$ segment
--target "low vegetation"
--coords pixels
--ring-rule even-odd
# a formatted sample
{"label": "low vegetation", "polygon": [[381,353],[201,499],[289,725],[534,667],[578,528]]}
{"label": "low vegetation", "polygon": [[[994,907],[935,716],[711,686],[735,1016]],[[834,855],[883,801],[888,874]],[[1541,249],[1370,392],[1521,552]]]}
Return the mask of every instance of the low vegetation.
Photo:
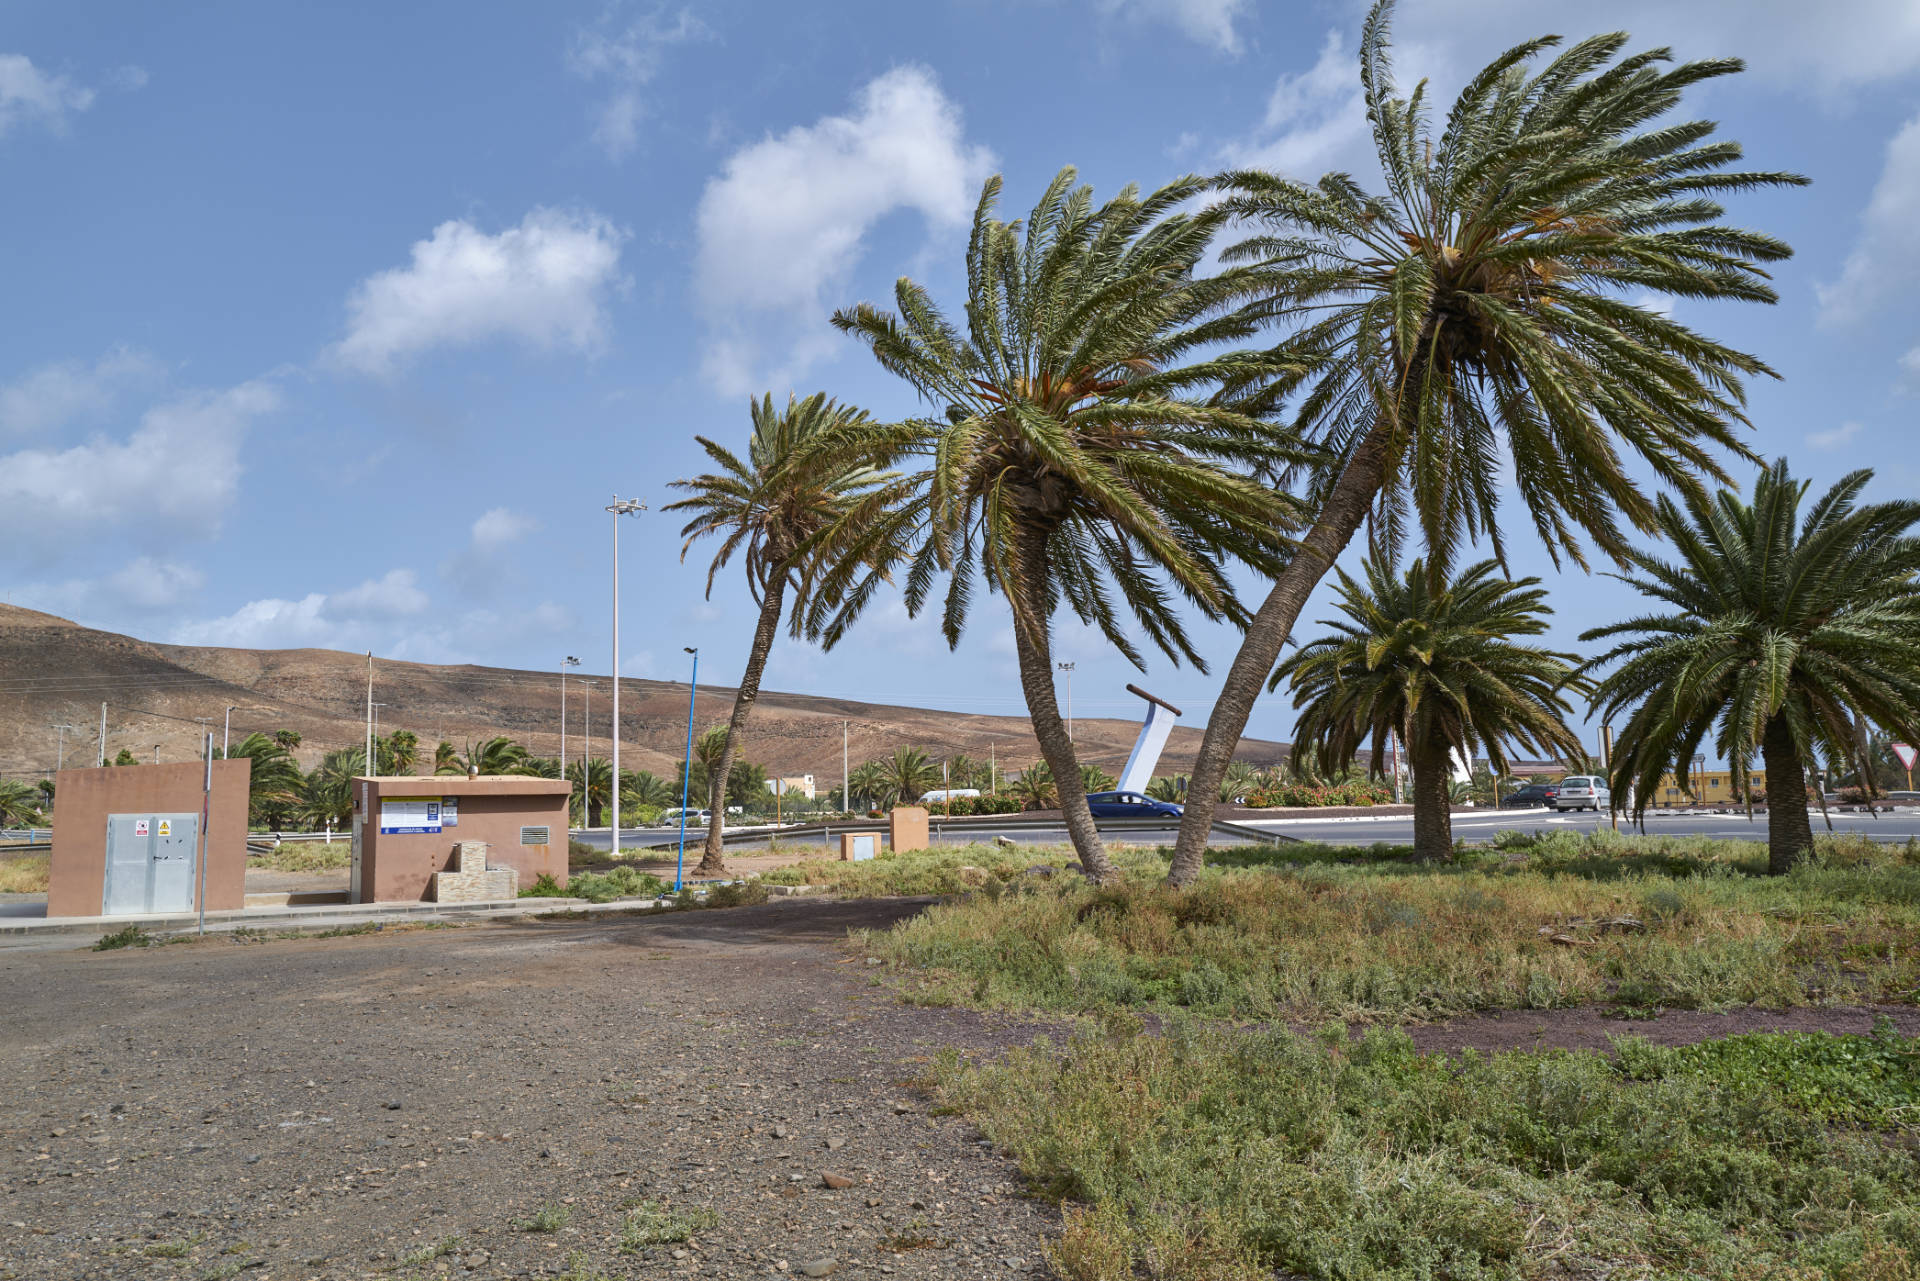
{"label": "low vegetation", "polygon": [[689,1240],[697,1233],[711,1229],[719,1223],[718,1214],[706,1207],[677,1211],[660,1201],[643,1200],[631,1206],[623,1221],[620,1250],[630,1252],[654,1245],[679,1243]]}
{"label": "low vegetation", "polygon": [[1058,871],[1074,858],[1071,848],[966,844],[900,852],[884,851],[872,860],[842,861],[836,858],[809,859],[763,873],[761,879],[768,884],[818,886],[846,896],[863,897],[902,895],[956,894],[980,887],[988,881],[1010,882],[1039,866]]}
{"label": "low vegetation", "polygon": [[[1064,1046],[1015,1050],[993,1066],[968,1065],[949,1053],[935,1070],[943,1103],[967,1111],[1043,1193],[1072,1202],[1051,1261],[1068,1281],[1255,1281],[1281,1272],[1319,1278],[1503,1278],[1526,1275],[1885,1279],[1910,1277],[1920,1249],[1920,1166],[1911,1089],[1920,1043],[1882,1028],[1872,1037],[1754,1035],[1684,1051],[1621,1041],[1618,1056],[1557,1051],[1421,1056],[1403,1031],[1376,1028],[1355,1042],[1337,1024],[1315,1039],[1286,1032],[1241,1032],[1180,1018],[1158,1036],[1091,1030]],[[1818,1091],[1774,1088],[1811,1072],[1826,1084]]]}
{"label": "low vegetation", "polygon": [[917,1001],[1083,1013],[1125,1009],[1186,1010],[1236,1019],[1424,1020],[1495,1008],[1545,1008],[1613,1002],[1629,1013],[1748,1004],[1776,1005],[1920,1000],[1920,846],[1877,846],[1857,838],[1825,841],[1814,861],[1785,877],[1764,877],[1764,848],[1738,843],[1556,835],[1524,849],[1465,852],[1447,867],[1413,864],[1395,847],[1343,851],[1314,846],[1242,847],[1233,856],[1246,867],[1216,869],[1190,889],[1171,889],[1158,880],[1164,857],[1139,851],[1124,856],[1125,879],[1100,888],[1071,875],[1022,875],[1034,853],[966,850],[981,861],[970,874],[945,850],[859,864],[800,865],[785,872],[855,892],[974,891],[886,932],[863,937],[869,953],[913,971],[908,992]]}
{"label": "low vegetation", "polygon": [[350,841],[343,837],[332,842],[314,841],[285,842],[269,849],[249,849],[248,869],[290,873],[301,873],[344,870],[352,866],[352,850]]}
{"label": "low vegetation", "polygon": [[0,859],[0,893],[23,894],[44,893],[48,891],[50,858],[46,855],[30,855],[21,857]]}

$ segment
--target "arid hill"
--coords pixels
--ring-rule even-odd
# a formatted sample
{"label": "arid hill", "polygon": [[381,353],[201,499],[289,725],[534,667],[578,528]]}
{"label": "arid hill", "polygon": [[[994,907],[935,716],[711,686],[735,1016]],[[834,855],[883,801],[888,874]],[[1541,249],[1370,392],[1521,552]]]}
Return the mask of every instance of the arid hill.
{"label": "arid hill", "polygon": [[[218,736],[226,708],[232,705],[235,740],[252,730],[296,729],[302,736],[301,763],[309,767],[326,750],[363,742],[367,675],[366,655],[316,649],[256,650],[164,645],[92,629],[40,612],[0,605],[0,777],[38,777],[54,766],[59,724],[66,722],[65,763],[72,768],[95,762],[102,701],[107,705],[106,757],[127,749],[142,761],[198,758],[202,719]],[[938,758],[956,753],[988,757],[1017,769],[1040,756],[1027,719],[764,692],[749,730],[746,755],[779,775],[814,773],[823,786],[839,782],[843,721],[852,764],[908,746]],[[441,666],[376,659],[373,689],[382,733],[402,726],[418,735],[425,754],[443,737],[464,750],[466,742],[505,733],[542,755],[559,755],[559,683],[556,673],[463,665]],[[622,679],[622,766],[668,775],[683,752],[687,690],[669,681]],[[1084,760],[1117,773],[1138,731],[1135,722],[1080,717],[1074,727]],[[590,674],[593,754],[606,755],[609,745],[610,681]],[[696,697],[696,727],[725,722],[734,689],[702,685]],[[1198,727],[1177,729],[1163,759],[1163,770],[1179,769],[1198,746]],[[582,751],[583,690],[569,678],[568,757]],[[1247,738],[1239,755],[1261,765],[1284,759],[1286,745]]]}

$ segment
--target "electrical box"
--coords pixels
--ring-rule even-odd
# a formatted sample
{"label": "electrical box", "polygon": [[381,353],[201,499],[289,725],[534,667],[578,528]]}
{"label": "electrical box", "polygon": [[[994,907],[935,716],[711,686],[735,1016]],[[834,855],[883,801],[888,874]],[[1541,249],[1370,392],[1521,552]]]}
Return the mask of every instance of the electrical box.
{"label": "electrical box", "polygon": [[192,911],[194,906],[200,817],[197,813],[129,814],[108,814],[102,913],[106,915],[133,915]]}

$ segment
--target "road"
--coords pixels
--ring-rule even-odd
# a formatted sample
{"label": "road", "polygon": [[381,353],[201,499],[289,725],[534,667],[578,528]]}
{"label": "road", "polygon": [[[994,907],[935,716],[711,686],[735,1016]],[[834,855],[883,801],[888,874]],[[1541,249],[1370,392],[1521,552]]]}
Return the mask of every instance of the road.
{"label": "road", "polygon": [[[1411,844],[1414,824],[1409,815],[1382,818],[1266,820],[1235,818],[1236,823],[1307,841],[1362,845],[1377,843]],[[1501,831],[1590,831],[1610,825],[1607,814],[1520,810],[1453,815],[1454,839],[1471,844],[1488,843]],[[1757,814],[1751,823],[1741,813],[1647,815],[1647,834],[1764,841],[1766,833],[1765,814]],[[1834,832],[1859,831],[1877,840],[1900,841],[1920,837],[1920,808],[1876,815],[1833,813]],[[1064,844],[1069,839],[1064,828],[1049,829],[977,827],[941,834],[935,821],[935,844],[990,840],[1002,833],[1024,844]],[[636,828],[622,831],[622,846],[650,845],[677,838],[678,828]],[[1164,831],[1132,829],[1117,838],[1128,843],[1172,843],[1178,822],[1170,819]],[[576,832],[573,838],[604,850],[609,843],[606,831]],[[1213,845],[1239,844],[1249,839],[1216,833]],[[729,844],[729,850],[765,848],[765,840]],[[1827,829],[1817,811],[1812,816],[1816,834]],[[689,848],[699,843],[690,829]]]}

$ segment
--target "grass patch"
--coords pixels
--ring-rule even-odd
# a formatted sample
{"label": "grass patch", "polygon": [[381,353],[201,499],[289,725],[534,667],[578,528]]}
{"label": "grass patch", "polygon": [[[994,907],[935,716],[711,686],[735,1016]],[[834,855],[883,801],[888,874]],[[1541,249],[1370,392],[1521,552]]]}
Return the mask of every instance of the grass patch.
{"label": "grass patch", "polygon": [[453,1253],[460,1248],[462,1241],[458,1236],[449,1236],[412,1252],[400,1259],[398,1267],[417,1267]]}
{"label": "grass patch", "polygon": [[563,1205],[549,1203],[540,1207],[534,1214],[526,1218],[514,1221],[513,1226],[518,1231],[530,1233],[556,1233],[567,1226],[571,1219],[571,1210]]}
{"label": "grass patch", "polygon": [[156,1242],[144,1246],[142,1253],[145,1257],[164,1259],[183,1259],[189,1257],[196,1239]]}
{"label": "grass patch", "polygon": [[647,1200],[635,1204],[624,1218],[619,1249],[630,1252],[654,1245],[689,1241],[696,1233],[708,1230],[719,1223],[718,1215],[710,1209],[702,1207],[686,1211],[675,1211],[662,1202]]}
{"label": "grass patch", "polygon": [[[578,898],[597,904],[621,898],[659,898],[667,892],[667,884],[656,876],[625,866],[619,866],[606,873],[584,872],[570,875],[568,884],[563,891],[555,884],[553,888],[561,895]],[[541,896],[540,883],[536,881],[535,886],[523,892],[523,896]]]}
{"label": "grass patch", "polygon": [[130,947],[145,947],[153,945],[157,941],[138,924],[128,924],[119,930],[104,936],[95,942],[91,950],[98,952],[124,949]]}
{"label": "grass patch", "polygon": [[0,893],[19,894],[47,893],[49,884],[50,855],[29,855],[0,859]]}
{"label": "grass patch", "polygon": [[351,841],[344,839],[332,843],[303,841],[287,842],[264,851],[249,849],[248,869],[292,873],[299,873],[343,870],[351,867]]}
{"label": "grass patch", "polygon": [[955,894],[982,887],[990,880],[1005,885],[1023,877],[1028,869],[1042,864],[1059,870],[1076,859],[1071,848],[968,844],[899,852],[883,851],[874,859],[854,862],[828,858],[811,859],[763,873],[760,879],[769,884],[822,886],[849,897]]}
{"label": "grass patch", "polygon": [[[1905,1278],[1920,1255],[1920,1146],[1877,1126],[1909,1124],[1884,1096],[1887,1062],[1911,1062],[1920,1045],[1883,1031],[1874,1038],[1743,1037],[1681,1053],[1622,1043],[1620,1057],[1564,1051],[1422,1057],[1402,1031],[1376,1028],[1355,1042],[1337,1025],[1316,1039],[1283,1032],[1246,1033],[1180,1017],[1160,1036],[1087,1031],[1065,1046],[1015,1050],[990,1066],[967,1065],[949,1050],[935,1067],[941,1104],[966,1111],[1044,1194],[1070,1203],[1063,1235],[1048,1253],[1068,1281],[1252,1281],[1281,1271],[1313,1278],[1507,1278],[1522,1276]],[[1772,1088],[1771,1067],[1818,1063],[1829,1095],[1874,1102],[1850,1113],[1872,1124],[1846,1124],[1818,1099]]]}
{"label": "grass patch", "polygon": [[[1035,853],[1017,850],[973,879],[978,891],[862,940],[870,954],[916,971],[908,995],[923,1002],[1096,1014],[1122,1008],[1187,1011],[1240,1019],[1427,1019],[1497,1008],[1553,1008],[1615,1001],[1626,1013],[1678,1008],[1920,1000],[1920,863],[1906,848],[1832,841],[1815,861],[1782,878],[1747,874],[1764,855],[1743,842],[1651,842],[1603,834],[1463,856],[1455,866],[1410,866],[1371,850],[1337,862],[1327,847],[1269,847],[1238,852],[1251,866],[1213,869],[1185,891],[1163,885],[1164,858],[1151,852],[1122,852],[1123,880],[1098,888],[1075,876],[1021,876]],[[953,875],[953,855],[900,857],[914,883],[931,886]]]}

